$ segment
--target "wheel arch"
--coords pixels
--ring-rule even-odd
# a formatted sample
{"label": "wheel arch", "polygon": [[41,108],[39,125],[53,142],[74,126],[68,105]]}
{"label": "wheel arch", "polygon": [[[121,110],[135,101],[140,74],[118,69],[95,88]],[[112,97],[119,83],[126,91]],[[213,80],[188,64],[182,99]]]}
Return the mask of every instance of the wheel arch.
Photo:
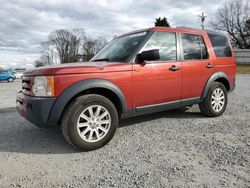
{"label": "wheel arch", "polygon": [[209,88],[213,82],[218,82],[222,83],[225,87],[227,91],[230,91],[230,83],[227,76],[224,72],[217,72],[215,73],[210,77],[206,83],[206,84],[203,90],[201,98],[202,99],[206,98],[207,94]]}
{"label": "wheel arch", "polygon": [[103,96],[107,98],[112,102],[113,102],[118,111],[119,116],[120,115],[127,111],[127,107],[125,97],[120,88],[113,83],[109,81],[101,79],[88,79],[79,82],[73,85],[68,88],[59,96],[57,98],[50,113],[49,120],[51,123],[58,124],[60,121],[64,111],[71,102],[73,100],[79,96],[81,96],[85,94],[98,94]]}

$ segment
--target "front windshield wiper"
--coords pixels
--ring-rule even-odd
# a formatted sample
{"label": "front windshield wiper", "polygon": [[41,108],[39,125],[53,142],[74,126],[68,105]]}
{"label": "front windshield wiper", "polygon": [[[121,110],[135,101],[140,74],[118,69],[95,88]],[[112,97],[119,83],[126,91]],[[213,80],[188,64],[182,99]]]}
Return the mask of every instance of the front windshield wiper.
{"label": "front windshield wiper", "polygon": [[103,61],[108,61],[109,63],[109,58],[102,58],[98,59],[95,59],[90,62]]}

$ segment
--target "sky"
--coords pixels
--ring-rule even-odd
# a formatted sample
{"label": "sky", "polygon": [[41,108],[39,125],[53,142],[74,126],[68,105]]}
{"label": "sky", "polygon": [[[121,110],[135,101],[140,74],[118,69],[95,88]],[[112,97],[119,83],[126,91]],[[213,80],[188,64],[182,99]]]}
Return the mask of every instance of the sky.
{"label": "sky", "polygon": [[66,29],[70,30],[76,28],[83,28],[87,35],[93,37],[104,37],[108,40],[112,39],[114,35],[125,33],[130,31],[154,26],[155,18],[166,16],[171,26],[171,27],[182,26],[195,27],[200,28],[200,21],[198,15],[203,12],[207,15],[206,25],[215,16],[216,10],[219,6],[223,5],[224,0],[190,0],[186,1],[174,0],[100,0],[0,0],[0,67],[5,68],[9,67],[16,68],[33,68],[35,59],[39,58],[40,54],[39,46],[42,41],[45,41],[50,32],[57,29]]}

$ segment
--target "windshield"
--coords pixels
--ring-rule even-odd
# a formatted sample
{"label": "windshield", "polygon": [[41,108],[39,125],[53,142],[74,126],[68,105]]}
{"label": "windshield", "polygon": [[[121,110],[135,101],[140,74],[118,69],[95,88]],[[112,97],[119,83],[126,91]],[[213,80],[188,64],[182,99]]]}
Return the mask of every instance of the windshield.
{"label": "windshield", "polygon": [[137,33],[120,37],[113,40],[102,50],[90,60],[93,61],[110,61],[108,62],[119,61],[126,62],[130,56],[139,46],[142,41],[145,37],[147,33],[148,32],[139,32],[141,33]]}

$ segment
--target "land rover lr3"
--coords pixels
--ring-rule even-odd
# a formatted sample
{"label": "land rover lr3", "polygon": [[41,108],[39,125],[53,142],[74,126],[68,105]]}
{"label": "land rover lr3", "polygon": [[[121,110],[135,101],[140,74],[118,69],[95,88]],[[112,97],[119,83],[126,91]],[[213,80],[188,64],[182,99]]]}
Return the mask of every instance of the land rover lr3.
{"label": "land rover lr3", "polygon": [[63,134],[67,142],[79,150],[84,151],[97,149],[108,143],[115,133],[120,118],[128,117],[161,111],[198,104],[202,114],[210,117],[219,116],[225,111],[228,100],[227,94],[235,88],[236,65],[231,45],[225,35],[217,32],[186,28],[177,28],[155,27],[125,34],[114,39],[87,63],[72,63],[39,68],[26,72],[22,79],[22,90],[17,95],[17,109],[20,115],[39,127],[50,127],[61,125]]}

